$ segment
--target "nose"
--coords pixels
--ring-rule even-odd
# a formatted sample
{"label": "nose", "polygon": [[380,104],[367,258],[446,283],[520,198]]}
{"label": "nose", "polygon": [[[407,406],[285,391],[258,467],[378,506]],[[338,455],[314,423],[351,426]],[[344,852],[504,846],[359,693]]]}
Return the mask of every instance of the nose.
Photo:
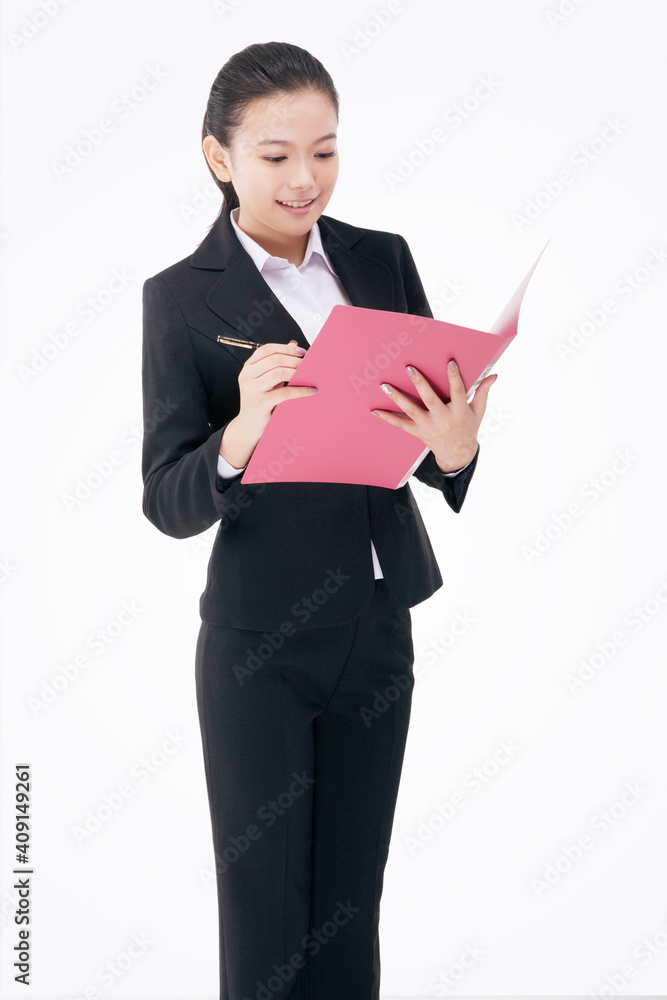
{"label": "nose", "polygon": [[288,186],[295,191],[309,191],[313,186],[314,172],[313,167],[304,160],[295,161]]}

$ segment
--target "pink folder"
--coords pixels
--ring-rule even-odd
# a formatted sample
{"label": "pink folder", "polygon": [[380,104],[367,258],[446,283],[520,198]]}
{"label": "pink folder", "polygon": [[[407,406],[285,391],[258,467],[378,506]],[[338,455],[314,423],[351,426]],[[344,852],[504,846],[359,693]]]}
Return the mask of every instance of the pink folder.
{"label": "pink folder", "polygon": [[286,482],[322,482],[360,484],[396,488],[404,485],[430,449],[418,438],[370,413],[372,408],[404,412],[379,386],[384,380],[424,405],[404,367],[409,363],[416,367],[445,401],[450,401],[446,363],[455,357],[469,398],[479,383],[490,371],[516,335],[521,304],[530,279],[546,244],[489,333],[422,316],[343,305],[334,306],[290,381],[289,385],[315,385],[319,393],[277,403],[241,479],[241,483]]}

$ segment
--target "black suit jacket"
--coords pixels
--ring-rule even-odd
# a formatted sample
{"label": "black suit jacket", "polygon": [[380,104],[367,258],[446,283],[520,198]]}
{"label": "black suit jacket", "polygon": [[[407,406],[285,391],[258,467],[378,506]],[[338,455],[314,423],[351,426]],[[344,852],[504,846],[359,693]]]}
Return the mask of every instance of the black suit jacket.
{"label": "black suit jacket", "polygon": [[[199,608],[202,620],[215,624],[256,630],[301,629],[342,623],[357,616],[375,593],[370,538],[374,542],[388,587],[399,603],[408,608],[428,598],[444,582],[409,483],[398,489],[338,483],[277,483],[241,485],[241,474],[223,481],[217,474],[217,462],[223,429],[240,410],[238,376],[250,350],[219,343],[218,335],[245,336],[262,343],[295,341],[306,349],[310,346],[298,324],[270,289],[237,237],[226,208],[194,253],[144,281],[142,370],[144,419],[142,465],[144,514],[161,531],[178,539],[196,535],[219,521]],[[353,305],[432,317],[408,244],[400,235],[362,228],[322,215],[318,221],[324,247]],[[471,465],[454,477],[443,476],[431,450],[412,475],[441,491],[451,510],[459,512],[478,459],[479,447]]]}

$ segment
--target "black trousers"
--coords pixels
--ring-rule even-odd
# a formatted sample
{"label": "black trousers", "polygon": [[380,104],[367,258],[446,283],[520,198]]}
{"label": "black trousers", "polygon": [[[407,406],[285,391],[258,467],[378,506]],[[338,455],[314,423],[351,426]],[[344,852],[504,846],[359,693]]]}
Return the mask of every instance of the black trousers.
{"label": "black trousers", "polygon": [[221,1000],[379,1000],[380,968],[378,928],[380,902],[409,721],[414,678],[410,609],[398,604],[383,579],[376,580],[374,597],[358,618],[339,625],[272,634],[201,623],[196,652],[196,689],[217,876]]}

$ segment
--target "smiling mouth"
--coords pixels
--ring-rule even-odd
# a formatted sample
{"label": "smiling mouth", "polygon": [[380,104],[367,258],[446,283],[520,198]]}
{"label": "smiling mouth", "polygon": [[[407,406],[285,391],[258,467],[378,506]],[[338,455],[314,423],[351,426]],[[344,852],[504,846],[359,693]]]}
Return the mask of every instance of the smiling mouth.
{"label": "smiling mouth", "polygon": [[316,198],[314,198],[304,201],[277,201],[281,204],[289,207],[300,208],[305,207],[313,202]]}

